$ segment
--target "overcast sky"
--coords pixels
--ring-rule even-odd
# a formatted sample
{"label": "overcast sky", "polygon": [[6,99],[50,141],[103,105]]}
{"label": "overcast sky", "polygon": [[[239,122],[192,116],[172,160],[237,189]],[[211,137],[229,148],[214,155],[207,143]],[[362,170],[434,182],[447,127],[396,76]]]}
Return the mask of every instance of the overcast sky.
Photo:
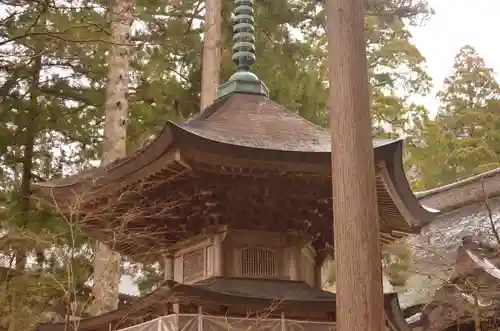
{"label": "overcast sky", "polygon": [[487,65],[500,72],[500,43],[497,38],[497,33],[500,29],[500,19],[498,15],[500,11],[500,0],[427,0],[437,13],[424,26],[412,29],[414,41],[427,60],[429,72],[433,79],[435,87],[434,92],[422,101],[432,111],[436,111],[435,93],[440,87],[444,78],[448,75],[453,65],[454,57],[460,48],[467,44],[473,46],[485,60]]}

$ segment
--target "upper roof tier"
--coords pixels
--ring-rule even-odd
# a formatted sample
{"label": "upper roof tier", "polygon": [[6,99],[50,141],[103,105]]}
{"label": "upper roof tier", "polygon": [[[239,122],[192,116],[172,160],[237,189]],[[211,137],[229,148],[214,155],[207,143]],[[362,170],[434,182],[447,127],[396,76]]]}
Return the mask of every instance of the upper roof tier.
{"label": "upper roof tier", "polygon": [[[95,168],[67,177],[34,184],[33,185],[51,196],[60,188],[75,189],[77,184],[90,181],[95,185],[122,179],[150,164],[163,155],[176,148],[200,149],[218,154],[259,161],[289,163],[287,171],[310,172],[330,172],[331,139],[329,131],[280,106],[263,95],[234,93],[217,100],[214,104],[198,115],[179,126],[169,121],[158,136],[152,143],[130,155],[105,166]],[[372,144],[379,159],[385,159],[393,155],[400,140],[374,139]],[[402,163],[401,159],[392,159],[390,163]],[[406,182],[404,177],[399,176],[396,180]],[[317,165],[314,169],[303,165]]]}
{"label": "upper roof tier", "polygon": [[[270,100],[263,94],[234,92],[220,98],[203,112],[180,126],[169,121],[153,142],[129,156],[106,166],[96,168],[68,177],[35,184],[35,196],[57,206],[59,211],[85,216],[86,223],[81,226],[92,228],[91,234],[104,241],[102,223],[99,227],[97,219],[127,219],[127,236],[136,239],[137,229],[148,228],[149,233],[165,231],[167,220],[180,224],[185,233],[187,224],[202,228],[201,217],[209,218],[216,214],[225,222],[234,219],[251,224],[256,219],[271,230],[283,231],[289,225],[274,220],[298,218],[315,223],[315,219],[326,227],[316,230],[331,237],[331,140],[329,131],[310,122]],[[406,179],[402,163],[402,141],[377,139],[373,141],[377,171],[377,190],[381,223],[387,233],[396,230],[401,233],[415,232],[432,219],[435,213],[423,207],[413,194]],[[145,245],[147,252],[160,241],[156,237]],[[123,216],[126,211],[135,210],[133,215]],[[257,216],[251,219],[250,210]],[[199,228],[189,233],[196,234]],[[233,207],[239,202],[239,208]]]}

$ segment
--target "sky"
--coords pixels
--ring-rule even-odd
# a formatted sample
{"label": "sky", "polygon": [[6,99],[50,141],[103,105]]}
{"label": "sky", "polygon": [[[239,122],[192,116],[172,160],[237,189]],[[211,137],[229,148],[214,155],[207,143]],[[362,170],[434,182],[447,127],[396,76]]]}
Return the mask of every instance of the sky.
{"label": "sky", "polygon": [[441,86],[444,79],[451,71],[455,55],[461,47],[467,44],[474,47],[485,60],[487,66],[500,73],[500,44],[497,40],[497,33],[500,29],[500,19],[498,15],[500,11],[500,0],[428,0],[431,7],[435,10],[436,14],[423,26],[412,28],[413,40],[421,52],[426,57],[430,76],[433,78],[434,90],[430,95],[419,100],[434,114],[437,109],[437,103],[434,96]]}

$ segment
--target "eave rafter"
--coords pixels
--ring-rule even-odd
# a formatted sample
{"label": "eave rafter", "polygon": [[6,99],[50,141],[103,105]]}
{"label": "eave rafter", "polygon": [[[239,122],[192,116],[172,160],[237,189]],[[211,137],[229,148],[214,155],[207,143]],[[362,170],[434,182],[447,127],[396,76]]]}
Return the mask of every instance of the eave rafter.
{"label": "eave rafter", "polygon": [[[330,178],[313,174],[295,173],[273,170],[238,168],[231,166],[220,166],[177,157],[157,172],[149,174],[144,180],[125,184],[118,191],[115,186],[101,186],[99,195],[95,193],[81,205],[78,221],[82,229],[128,255],[158,255],[167,250],[170,245],[189,236],[195,235],[205,228],[229,224],[237,228],[259,229],[273,231],[282,231],[287,228],[301,229],[309,233],[314,240],[317,248],[322,249],[326,243],[332,244],[333,239]],[[377,180],[379,191],[379,205],[392,213],[380,213],[381,236],[380,241],[383,246],[403,236],[412,230],[403,223],[394,223],[394,219],[398,220],[402,219],[380,176]]]}
{"label": "eave rafter", "polygon": [[[262,150],[220,143],[193,135],[181,128],[177,128],[171,132],[179,136],[177,142],[173,142],[173,135],[169,136],[170,145],[160,148],[159,142],[153,143],[150,154],[146,148],[138,157],[150,156],[149,160],[141,159],[141,168],[134,164],[134,158],[119,163],[106,174],[92,179],[92,185],[87,181],[64,188],[60,185],[52,188],[44,185],[45,198],[82,227],[85,231],[127,254],[133,249],[138,254],[151,254],[151,250],[162,251],[176,241],[198,233],[205,227],[227,224],[234,226],[280,231],[289,227],[308,230],[320,246],[325,242],[332,243],[333,238],[331,200],[331,174],[329,153],[311,153]],[[382,246],[419,229],[418,221],[407,207],[406,199],[413,199],[400,195],[401,187],[405,188],[406,181],[396,187],[393,181],[402,179],[394,175],[394,168],[399,169],[401,142],[376,146],[375,153],[377,162],[377,194]],[[79,195],[69,194],[69,190],[80,191]],[[46,196],[51,189],[56,194]],[[392,169],[392,174],[387,171],[388,167]]]}

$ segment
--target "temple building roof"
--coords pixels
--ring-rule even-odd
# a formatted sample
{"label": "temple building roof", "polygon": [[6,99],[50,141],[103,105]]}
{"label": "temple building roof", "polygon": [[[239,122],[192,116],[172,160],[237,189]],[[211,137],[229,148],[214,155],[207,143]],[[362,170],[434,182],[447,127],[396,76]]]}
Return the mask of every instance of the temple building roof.
{"label": "temple building roof", "polygon": [[500,167],[466,179],[427,191],[415,193],[424,206],[441,210],[434,220],[422,228],[422,233],[408,236],[407,242],[413,247],[416,272],[410,278],[405,288],[407,292],[400,294],[401,305],[405,307],[428,303],[432,298],[433,292],[439,288],[450,275],[457,258],[457,253],[462,244],[462,238],[471,235],[478,235],[484,238],[492,237],[490,215],[495,221],[500,214]]}
{"label": "temple building roof", "polygon": [[[156,290],[119,309],[106,314],[78,320],[78,331],[94,331],[110,325],[128,325],[126,319],[133,321],[139,316],[144,316],[145,312],[154,313],[151,318],[168,313],[170,304],[175,303],[201,305],[205,307],[213,306],[231,309],[245,308],[254,311],[263,311],[272,309],[273,313],[285,312],[285,316],[300,316],[307,317],[307,313],[313,310],[320,313],[324,313],[324,322],[335,316],[335,294],[313,288],[304,282],[254,279],[222,278],[214,278],[190,285],[167,281]],[[387,318],[398,330],[409,331],[401,311],[395,294],[385,294],[385,310]],[[37,331],[67,331],[68,323],[45,323],[38,326]]]}
{"label": "temple building roof", "polygon": [[[178,148],[199,149],[212,152],[220,156],[266,161],[265,168],[272,169],[287,163],[288,167],[282,171],[315,172],[325,172],[330,170],[331,139],[329,131],[312,123],[272,101],[263,95],[240,93],[234,93],[219,99],[201,113],[180,126],[169,121],[155,140],[149,145],[127,157],[116,161],[105,167],[99,167],[64,178],[51,180],[35,184],[42,192],[56,194],[58,190],[76,188],[75,186],[89,180],[95,184],[106,182],[116,184],[115,180],[123,179],[156,161],[157,159]],[[400,162],[397,153],[402,140],[374,139],[373,145],[379,159],[389,159],[391,164]],[[307,169],[300,166],[315,164],[319,166]],[[404,177],[398,175],[397,180],[406,181]],[[249,163],[247,167],[258,166]],[[229,162],[223,159],[220,163]]]}
{"label": "temple building roof", "polygon": [[416,193],[417,196],[421,202],[430,207],[440,210],[443,215],[446,212],[455,210],[465,206],[483,202],[487,199],[492,199],[500,196],[500,167],[447,185],[433,189]]}
{"label": "temple building roof", "polygon": [[457,258],[453,266],[453,271],[447,283],[437,290],[432,300],[423,310],[420,322],[421,330],[434,331],[457,330],[468,324],[473,324],[476,318],[481,321],[482,326],[481,330],[496,330],[498,326],[497,316],[499,311],[500,297],[499,293],[500,285],[500,275],[498,249],[498,245],[479,241],[471,235],[462,239],[462,244],[457,252]]}
{"label": "temple building roof", "polygon": [[[454,263],[456,258],[456,253],[462,242],[462,238],[475,233],[491,234],[491,226],[489,218],[489,212],[493,213],[493,218],[497,213],[500,194],[500,168],[499,168],[441,187],[416,194],[422,203],[429,207],[439,209],[440,213],[431,223],[424,227],[421,234],[409,237],[409,242],[417,246],[423,246],[428,251],[418,250],[418,261],[422,262],[431,255],[440,255],[440,263],[450,265]],[[429,261],[430,265],[436,265],[437,261]]]}

